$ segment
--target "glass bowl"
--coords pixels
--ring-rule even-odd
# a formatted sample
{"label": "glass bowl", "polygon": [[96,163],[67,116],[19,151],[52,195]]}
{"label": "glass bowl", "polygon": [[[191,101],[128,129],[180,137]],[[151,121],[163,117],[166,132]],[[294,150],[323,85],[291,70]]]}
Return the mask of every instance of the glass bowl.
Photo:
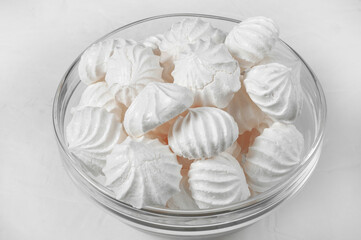
{"label": "glass bowl", "polygon": [[[297,193],[311,175],[319,159],[323,140],[326,116],[326,104],[323,91],[317,78],[305,61],[290,47],[285,43],[280,41],[275,48],[278,53],[299,62],[301,66],[301,83],[304,94],[303,110],[295,125],[304,136],[305,140],[305,148],[304,157],[299,167],[293,171],[288,178],[278,185],[267,191],[242,202],[218,208],[203,210],[174,210],[162,208],[148,207],[141,209],[134,208],[114,198],[113,193],[101,184],[101,179],[92,176],[82,162],[69,152],[65,135],[65,128],[71,117],[70,109],[78,103],[82,92],[86,86],[80,82],[77,71],[80,55],[70,66],[60,83],[56,92],[53,105],[53,123],[61,157],[67,171],[77,186],[93,200],[127,224],[137,228],[155,233],[176,236],[184,236],[195,237],[217,235],[230,232],[244,227],[254,223],[265,216],[287,199]],[[165,32],[172,24],[186,17],[192,18],[199,17],[209,22],[214,26],[228,33],[240,21],[224,17],[198,14],[171,14],[152,17],[137,21],[117,29],[101,38],[95,42],[111,38],[131,38],[135,40],[142,40],[149,36]]]}

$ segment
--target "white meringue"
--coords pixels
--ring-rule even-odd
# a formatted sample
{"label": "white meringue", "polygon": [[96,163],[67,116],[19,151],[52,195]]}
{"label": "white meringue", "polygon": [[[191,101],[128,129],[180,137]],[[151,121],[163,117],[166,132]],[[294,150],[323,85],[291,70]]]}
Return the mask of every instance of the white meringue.
{"label": "white meringue", "polygon": [[253,17],[245,20],[240,23],[231,30],[227,36],[225,40],[225,44],[228,48],[231,53],[240,63],[241,67],[249,67],[255,64],[264,58],[265,55],[269,53],[275,44],[278,39],[279,33],[278,27],[276,25],[273,20],[265,17]]}
{"label": "white meringue", "polygon": [[253,67],[247,74],[244,83],[246,90],[253,102],[264,112],[272,118],[282,122],[289,123],[294,122],[300,113],[302,108],[302,91],[299,84],[295,80],[290,68],[289,68],[277,63],[269,63],[271,64],[262,65]]}
{"label": "white meringue", "polygon": [[114,53],[108,62],[108,70],[105,79],[114,95],[117,101],[127,106],[133,101],[135,97],[145,86],[147,84],[151,82],[164,82],[161,78],[162,70],[159,64],[159,56],[154,55],[151,48],[146,47],[142,44],[134,42],[126,42],[125,44],[114,49]]}
{"label": "white meringue", "polygon": [[216,43],[223,43],[225,38],[225,34],[220,30],[215,28],[209,23],[205,22],[198,18],[186,18],[172,25],[170,29],[165,33],[163,38],[159,45],[159,49],[163,52],[167,52],[168,56],[174,60],[178,58],[178,54],[183,51],[185,46],[188,44],[196,42],[198,40],[210,40]]}
{"label": "white meringue", "polygon": [[165,206],[168,199],[179,191],[179,185],[181,178],[180,170],[181,168],[177,161],[176,155],[171,152],[167,146],[162,144],[157,140],[151,140],[143,137],[136,139],[129,137],[120,144],[117,144],[110,155],[108,155],[106,164],[103,169],[106,179],[105,185],[115,193],[117,199],[121,200],[137,208],[141,208],[145,206]]}
{"label": "white meringue", "polygon": [[300,100],[299,101],[299,112],[302,110],[303,106],[303,100],[302,102],[303,96],[301,82],[301,75],[302,63],[298,57],[297,59],[294,55],[287,51],[283,51],[277,48],[274,48],[269,55],[266,56],[262,61],[257,64],[260,65],[265,65],[273,63],[278,63],[283,65],[291,69],[291,77],[293,85],[295,85],[295,89],[297,89],[297,93],[296,91],[297,96]]}
{"label": "white meringue", "polygon": [[218,29],[214,28],[211,24],[202,20],[198,18],[186,18],[181,21],[174,24],[171,27],[168,31],[164,33],[162,40],[159,44],[159,48],[161,52],[160,59],[160,63],[164,70],[162,75],[163,79],[167,82],[173,82],[173,78],[171,74],[174,68],[174,61],[178,59],[178,56],[180,52],[185,50],[187,44],[192,44],[199,40],[210,40],[215,43],[223,43],[225,38],[226,34]]}
{"label": "white meringue", "polygon": [[209,107],[201,107],[189,109],[189,113],[184,118],[179,116],[169,132],[168,139],[171,149],[178,155],[190,159],[208,158],[216,155],[224,151],[234,143],[238,136],[238,127],[232,116],[231,116],[226,112],[217,108]]}
{"label": "white meringue", "polygon": [[196,203],[192,197],[190,190],[189,191],[188,177],[183,177],[180,183],[180,192],[177,193],[170,198],[167,203],[168,208],[172,209],[181,210],[190,210],[199,209],[198,205]]}
{"label": "white meringue", "polygon": [[81,81],[87,85],[103,80],[107,71],[107,64],[109,60],[113,53],[115,47],[123,45],[128,40],[118,39],[109,39],[104,41],[96,43],[89,47],[82,55],[79,63],[78,70],[79,76]]}
{"label": "white meringue", "polygon": [[124,115],[124,111],[116,102],[113,95],[110,91],[106,83],[104,82],[98,82],[87,86],[87,87],[82,94],[81,98],[79,102],[78,106],[72,109],[72,113],[85,107],[100,107],[105,108],[109,112],[114,113],[120,123],[123,119]]}
{"label": "white meringue", "polygon": [[239,91],[235,94],[233,98],[229,104],[225,109],[235,120],[238,124],[239,134],[243,134],[244,132],[249,131],[254,128],[259,126],[259,125],[263,120],[266,116],[261,110],[250,98],[245,89],[244,84]]}
{"label": "white meringue", "polygon": [[127,133],[131,136],[138,137],[168,121],[185,111],[189,107],[192,105],[194,98],[191,91],[184,87],[169,83],[160,83],[154,82],[148,84],[138,95],[125,113],[124,122],[124,126]]}
{"label": "white meringue", "polygon": [[304,147],[304,140],[302,134],[292,125],[283,124],[279,122],[275,122],[270,128],[266,128],[261,135],[256,138],[254,144],[249,149],[244,166],[245,173],[246,173],[249,186],[256,192],[264,192],[277,184],[288,174],[299,165]]}
{"label": "white meringue", "polygon": [[143,43],[146,47],[150,47],[153,51],[154,54],[160,56],[161,53],[159,47],[160,44],[164,38],[164,35],[162,34],[156,34],[158,35],[151,36],[147,38],[143,41]]}
{"label": "white meringue", "polygon": [[181,53],[178,60],[175,63],[175,68],[172,74],[176,84],[187,87],[193,91],[195,95],[194,106],[215,106],[221,108],[227,107],[235,92],[236,92],[241,88],[240,77],[240,69],[238,63],[230,54],[224,45],[225,44],[216,44],[210,41],[199,40],[196,43],[186,46],[190,49]]}
{"label": "white meringue", "polygon": [[75,111],[71,120],[67,126],[66,131],[66,135],[70,151],[75,154],[78,158],[84,162],[93,173],[100,173],[100,169],[105,165],[106,157],[112,150],[115,145],[123,141],[127,136],[123,129],[122,125],[116,118],[114,114],[107,112],[104,108],[92,107],[85,107]]}
{"label": "white meringue", "polygon": [[231,155],[228,153],[224,152],[209,159],[198,160],[191,164],[189,175],[189,187],[193,197],[199,208],[203,209],[217,207],[239,202],[245,200],[250,197],[250,193],[243,170],[237,160]]}

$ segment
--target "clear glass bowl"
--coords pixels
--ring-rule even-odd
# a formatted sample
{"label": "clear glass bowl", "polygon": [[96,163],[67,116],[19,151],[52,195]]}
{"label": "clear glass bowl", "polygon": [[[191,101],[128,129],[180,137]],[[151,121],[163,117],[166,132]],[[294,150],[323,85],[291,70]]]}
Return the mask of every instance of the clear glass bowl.
{"label": "clear glass bowl", "polygon": [[[99,204],[124,222],[137,228],[155,233],[177,236],[206,236],[222,234],[239,229],[254,223],[265,216],[287,199],[297,193],[307,180],[313,171],[319,159],[324,133],[326,117],[326,104],[324,94],[319,81],[305,61],[290,47],[282,41],[275,46],[278,53],[301,62],[301,83],[304,93],[304,108],[295,125],[303,133],[305,140],[305,153],[301,165],[291,173],[289,178],[268,191],[242,202],[218,208],[205,210],[192,210],[186,211],[149,207],[142,209],[137,209],[115,199],[113,193],[100,184],[101,179],[93,177],[79,159],[69,152],[65,135],[65,128],[71,116],[70,109],[78,103],[82,92],[85,88],[84,84],[80,83],[77,70],[79,62],[79,56],[70,66],[60,83],[55,95],[53,106],[53,124],[61,156],[66,169],[70,176],[79,188]],[[96,42],[111,38],[131,38],[137,40],[142,40],[149,36],[164,32],[174,23],[186,17],[199,17],[209,22],[214,26],[228,33],[240,21],[223,17],[198,14],[172,14],[153,17],[134,22],[118,29],[104,36]]]}

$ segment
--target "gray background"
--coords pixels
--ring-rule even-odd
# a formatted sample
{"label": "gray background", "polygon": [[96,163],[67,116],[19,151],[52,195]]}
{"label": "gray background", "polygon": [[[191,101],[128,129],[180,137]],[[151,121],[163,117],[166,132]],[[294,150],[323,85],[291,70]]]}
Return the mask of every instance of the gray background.
{"label": "gray background", "polygon": [[354,0],[336,1],[311,0],[295,1],[241,1],[237,0],[221,1],[196,1],[192,0],[178,1],[109,1],[36,0],[32,1],[0,0],[0,239],[158,239],[126,226],[91,202],[78,191],[64,171],[58,153],[51,122],[51,105],[56,88],[63,74],[74,59],[91,42],[112,30],[132,21],[159,14],[179,12],[191,12],[206,13],[242,19],[246,17],[261,15],[271,17],[279,24],[282,38],[301,54],[317,74],[325,91],[328,104],[328,121],[323,153],[318,166],[310,180],[297,196],[284,204],[268,217],[243,231],[227,236],[222,239],[308,239],[361,239],[361,163],[361,106],[361,1]]}

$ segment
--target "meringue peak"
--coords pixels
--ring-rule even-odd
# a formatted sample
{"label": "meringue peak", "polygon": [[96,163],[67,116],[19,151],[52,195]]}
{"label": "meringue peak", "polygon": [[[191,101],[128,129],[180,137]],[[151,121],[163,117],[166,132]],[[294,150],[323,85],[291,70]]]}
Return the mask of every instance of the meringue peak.
{"label": "meringue peak", "polygon": [[116,118],[114,114],[110,113],[103,108],[95,107],[84,107],[75,111],[71,120],[67,126],[66,133],[69,149],[73,153],[83,161],[93,173],[100,174],[100,169],[105,165],[106,157],[111,152],[115,144],[122,142],[127,136],[123,129],[122,125]]}
{"label": "meringue peak", "polygon": [[253,67],[247,74],[244,83],[247,93],[255,104],[264,112],[274,119],[281,122],[290,123],[294,122],[301,112],[302,104],[302,93],[300,85],[294,77],[291,69],[279,63],[268,63],[270,64],[261,65]]}
{"label": "meringue peak", "polygon": [[240,63],[241,67],[247,68],[252,66],[263,59],[271,50],[275,44],[278,39],[279,33],[278,27],[273,20],[265,17],[253,17],[245,20],[241,22],[230,31],[225,40],[225,43],[231,53]]}
{"label": "meringue peak", "polygon": [[179,55],[179,59],[175,61],[175,67],[172,75],[176,84],[189,88],[195,95],[195,100],[194,104],[197,106],[214,106],[222,108],[227,106],[231,100],[235,92],[239,90],[241,86],[240,79],[240,69],[238,63],[230,54],[224,45],[225,44],[216,44],[207,39],[207,41],[199,40],[193,44],[189,44],[183,52]]}
{"label": "meringue peak", "polygon": [[144,44],[133,42],[129,42],[116,48],[112,56],[108,62],[108,71],[105,80],[107,82],[117,101],[127,106],[132,102],[137,94],[150,82],[163,82],[161,77],[163,69],[159,64],[159,56],[154,55],[152,49],[143,45]]}

